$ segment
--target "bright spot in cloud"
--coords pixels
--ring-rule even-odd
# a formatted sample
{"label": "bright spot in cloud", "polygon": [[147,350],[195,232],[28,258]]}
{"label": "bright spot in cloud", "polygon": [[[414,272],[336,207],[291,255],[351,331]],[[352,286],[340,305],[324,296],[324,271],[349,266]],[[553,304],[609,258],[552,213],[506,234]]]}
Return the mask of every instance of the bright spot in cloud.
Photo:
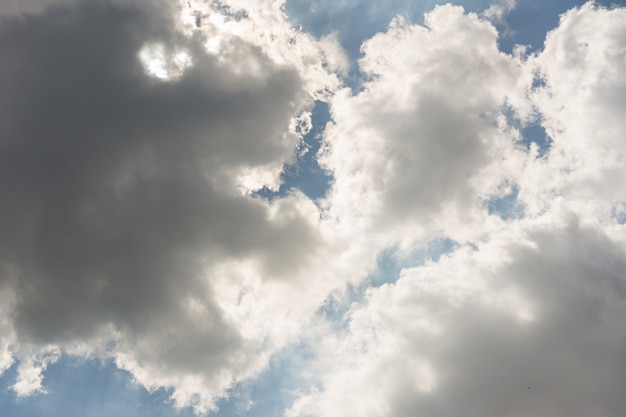
{"label": "bright spot in cloud", "polygon": [[165,81],[169,81],[174,80],[182,75],[187,68],[191,66],[193,62],[191,57],[188,52],[181,50],[169,51],[161,44],[154,43],[143,46],[138,55],[141,62],[147,75]]}

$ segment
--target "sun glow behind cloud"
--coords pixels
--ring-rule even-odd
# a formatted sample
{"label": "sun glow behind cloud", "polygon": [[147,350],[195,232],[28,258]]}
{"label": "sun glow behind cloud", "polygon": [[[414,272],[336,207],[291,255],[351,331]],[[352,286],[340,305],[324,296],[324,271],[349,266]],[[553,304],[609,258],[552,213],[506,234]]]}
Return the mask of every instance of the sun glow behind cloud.
{"label": "sun glow behind cloud", "polygon": [[157,44],[150,44],[143,47],[139,53],[139,58],[144,67],[145,71],[149,75],[165,81],[174,80],[182,75],[187,67],[192,65],[192,59],[188,52],[184,51],[176,51],[172,53],[168,53],[165,49],[163,45]]}

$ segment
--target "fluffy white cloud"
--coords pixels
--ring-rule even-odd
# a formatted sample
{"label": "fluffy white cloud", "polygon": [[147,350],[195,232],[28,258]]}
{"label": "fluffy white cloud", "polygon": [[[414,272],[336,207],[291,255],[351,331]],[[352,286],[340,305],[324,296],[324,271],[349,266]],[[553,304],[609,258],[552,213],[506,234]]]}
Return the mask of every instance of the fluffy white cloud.
{"label": "fluffy white cloud", "polygon": [[340,227],[358,233],[379,233],[401,239],[425,229],[445,231],[462,237],[465,223],[485,222],[484,200],[512,181],[526,156],[516,143],[518,132],[509,126],[505,115],[506,107],[523,102],[526,75],[519,60],[498,51],[496,29],[487,21],[474,14],[465,14],[463,8],[448,5],[437,7],[425,16],[426,27],[408,24],[397,18],[386,33],[379,34],[364,44],[360,66],[370,79],[356,96],[345,90],[337,94],[331,102],[333,123],[327,130],[325,138],[326,147],[320,157],[322,165],[333,173],[334,181],[327,202],[329,217],[338,221]]}
{"label": "fluffy white cloud", "polygon": [[[390,239],[411,239],[425,222],[452,237],[462,236],[471,240],[437,262],[403,270],[397,282],[366,290],[365,301],[350,306],[347,330],[320,330],[333,335],[313,342],[319,355],[309,371],[316,376],[314,387],[294,404],[288,416],[416,416],[495,415],[518,416],[620,416],[626,406],[619,388],[626,382],[623,361],[626,332],[623,321],[626,305],[626,249],[622,216],[625,124],[620,114],[626,94],[623,78],[626,17],[624,9],[605,10],[590,3],[563,15],[559,27],[548,35],[544,51],[519,61],[496,52],[494,31],[489,24],[452,6],[440,7],[426,17],[428,29],[397,24],[365,45],[362,66],[373,77],[358,96],[342,95],[334,101],[335,125],[329,130],[324,161],[336,175],[329,211],[376,231]],[[518,134],[497,116],[506,100],[522,119],[532,118],[529,102],[554,142],[548,153],[540,158],[536,144],[527,153],[512,144]],[[517,185],[527,213],[524,217],[498,223],[479,203],[503,182]],[[458,221],[461,210],[478,212],[469,217],[461,226]],[[530,87],[533,75],[543,81]],[[418,110],[421,101],[432,113]],[[392,230],[399,222],[402,234]],[[416,230],[405,227],[415,221]],[[361,218],[349,218],[352,211]]]}
{"label": "fluffy white cloud", "polygon": [[199,29],[207,35],[207,46],[221,61],[227,62],[232,71],[246,67],[262,75],[263,67],[254,62],[256,48],[278,65],[286,65],[297,69],[305,89],[314,99],[328,99],[341,84],[338,75],[344,73],[348,67],[347,58],[334,36],[327,36],[317,41],[312,35],[293,27],[289,22],[284,10],[285,0],[277,1],[260,1],[225,0],[209,2],[195,1],[185,2],[182,11],[182,21],[190,28]]}
{"label": "fluffy white cloud", "polygon": [[625,283],[622,272],[626,266],[625,244],[610,239],[599,230],[584,228],[572,221],[544,231],[544,225],[529,226],[523,234],[504,234],[475,250],[463,248],[435,263],[404,270],[398,282],[367,291],[367,303],[352,307],[349,329],[319,344],[319,361],[314,369],[321,374],[320,389],[301,398],[290,411],[289,416],[355,415],[370,416],[456,415],[563,416],[618,416],[626,405],[619,389],[626,382],[622,358],[625,353],[626,331],[622,320],[626,307]]}
{"label": "fluffy white cloud", "polygon": [[547,157],[537,162],[535,171],[528,170],[529,180],[523,189],[522,196],[529,208],[529,213],[539,213],[554,199],[563,199],[576,211],[588,218],[598,217],[606,221],[614,207],[626,199],[623,184],[626,179],[623,167],[626,156],[625,140],[626,124],[621,109],[625,106],[626,93],[624,49],[626,45],[626,9],[601,9],[590,2],[578,9],[573,9],[562,16],[559,27],[548,34],[544,50],[537,56],[531,59],[530,65],[535,65],[543,85],[535,90],[533,99],[548,134],[553,141],[552,147]]}

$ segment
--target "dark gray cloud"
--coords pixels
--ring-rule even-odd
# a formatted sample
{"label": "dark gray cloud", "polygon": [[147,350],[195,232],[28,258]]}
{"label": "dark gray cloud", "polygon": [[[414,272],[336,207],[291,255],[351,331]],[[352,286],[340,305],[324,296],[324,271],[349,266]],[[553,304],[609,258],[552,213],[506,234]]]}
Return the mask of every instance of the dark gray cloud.
{"label": "dark gray cloud", "polygon": [[[66,343],[97,336],[109,325],[126,335],[123,344],[143,353],[138,365],[158,365],[161,374],[173,371],[199,375],[208,380],[230,366],[242,342],[237,328],[227,322],[213,300],[211,285],[203,272],[218,260],[254,259],[260,263],[264,279],[285,278],[305,258],[316,238],[309,222],[286,200],[273,218],[268,203],[241,194],[236,176],[254,169],[279,169],[291,157],[298,138],[287,133],[290,117],[307,103],[297,73],[275,65],[252,45],[235,45],[261,65],[262,73],[254,77],[240,75],[203,50],[200,34],[188,38],[176,31],[170,9],[146,4],[140,7],[110,2],[80,2],[48,8],[38,13],[3,16],[0,21],[0,260],[3,266],[1,279],[15,290],[13,325],[19,343]],[[161,80],[148,76],[138,56],[144,45],[158,44],[171,54],[185,49],[194,63],[177,79]]]}

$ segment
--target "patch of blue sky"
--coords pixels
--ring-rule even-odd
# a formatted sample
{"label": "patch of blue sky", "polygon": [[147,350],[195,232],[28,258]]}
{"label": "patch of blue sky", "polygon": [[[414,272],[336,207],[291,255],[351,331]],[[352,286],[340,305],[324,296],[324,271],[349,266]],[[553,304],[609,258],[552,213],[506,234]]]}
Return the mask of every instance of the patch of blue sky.
{"label": "patch of blue sky", "polygon": [[367,289],[379,287],[386,284],[393,284],[399,279],[402,269],[421,266],[430,261],[437,262],[444,255],[452,252],[460,246],[457,242],[447,238],[433,240],[421,249],[405,252],[394,246],[386,249],[379,253],[375,270],[364,280],[358,285],[348,285],[343,291],[334,293],[329,296],[323,306],[318,310],[318,314],[329,322],[335,330],[346,329],[349,323],[349,312],[355,303],[364,303]]}
{"label": "patch of blue sky", "polygon": [[273,191],[266,188],[259,190],[256,195],[270,200],[277,197],[284,197],[292,188],[297,188],[310,198],[315,200],[324,196],[329,189],[332,178],[330,174],[319,166],[317,159],[317,155],[322,143],[322,136],[326,125],[330,120],[329,104],[320,101],[316,101],[311,115],[312,129],[304,136],[302,146],[306,148],[306,152],[300,152],[296,157],[295,162],[286,164],[281,175],[282,183],[278,191]]}
{"label": "patch of blue sky", "polygon": [[[188,408],[177,410],[169,400],[171,391],[161,389],[151,393],[133,381],[132,377],[128,372],[118,369],[112,362],[104,362],[94,359],[80,360],[63,355],[58,362],[49,366],[44,375],[44,384],[48,392],[19,399],[9,387],[15,382],[17,365],[13,366],[0,377],[0,409],[4,415],[15,417],[106,417],[114,416],[127,417],[194,417],[192,409]],[[314,357],[310,349],[305,343],[296,343],[286,347],[272,358],[267,369],[257,378],[237,384],[230,390],[227,397],[218,402],[218,411],[210,415],[218,417],[256,417],[279,416],[291,405],[299,391],[307,390],[316,383],[300,373],[306,368],[305,364]],[[339,330],[346,328],[349,319],[347,313],[354,303],[363,303],[367,288],[395,282],[399,277],[402,269],[421,265],[430,260],[437,261],[443,255],[456,249],[457,243],[449,239],[439,239],[431,242],[422,249],[405,253],[394,247],[385,250],[379,254],[376,270],[359,286],[350,286],[340,298],[329,299],[319,313]]]}
{"label": "patch of blue sky", "polygon": [[[335,33],[351,60],[360,57],[360,47],[363,41],[371,37],[375,34],[386,30],[391,20],[397,16],[403,16],[408,22],[423,23],[423,14],[432,9],[441,2],[434,0],[415,1],[411,0],[342,0],[287,0],[285,7],[288,15],[294,23],[300,25],[306,30],[320,37]],[[470,9],[484,8],[489,5],[489,0],[470,0],[463,2],[470,5]]]}
{"label": "patch of blue sky", "polygon": [[340,332],[345,331],[348,327],[350,319],[348,313],[355,303],[363,303],[365,299],[365,290],[372,285],[367,281],[365,281],[359,285],[347,284],[343,290],[334,292],[328,296],[323,305],[318,309],[317,314],[328,323],[335,332]]}
{"label": "patch of blue sky", "polygon": [[[218,11],[228,20],[240,21],[240,20],[248,18],[248,15],[246,11],[242,9],[234,9],[229,5],[224,3],[220,0],[212,0],[212,8]],[[209,17],[210,13],[203,14],[199,10],[195,10],[194,13],[195,17],[195,21],[196,27],[202,27],[202,23],[203,19]]]}
{"label": "patch of blue sky", "polygon": [[[547,33],[557,27],[561,14],[575,7],[579,7],[588,2],[586,0],[517,0],[517,6],[505,17],[511,31],[509,35],[501,37],[500,44],[501,49],[505,52],[511,52],[515,44],[525,45],[529,46],[529,51],[534,51],[542,49],[544,44],[545,38]],[[626,5],[626,0],[596,0],[595,3],[600,6],[607,7],[611,7],[619,5]]]}
{"label": "patch of blue sky", "polygon": [[[423,24],[423,15],[439,4],[449,3],[463,6],[467,12],[483,12],[494,2],[490,0],[453,0],[449,1],[427,0],[418,1],[408,0],[287,0],[285,8],[292,22],[319,37],[335,33],[353,63],[361,56],[360,48],[363,41],[370,38],[375,34],[386,30],[390,21],[397,16],[401,16],[410,22]],[[547,32],[555,28],[561,14],[572,8],[581,6],[587,0],[523,0],[517,2],[517,6],[505,17],[506,25],[495,24],[500,31],[500,49],[504,52],[510,53],[516,44],[528,45],[531,52],[542,48]],[[607,7],[614,5],[626,5],[626,0],[597,0],[596,4]],[[354,67],[351,76],[358,76],[358,69]]]}
{"label": "patch of blue sky", "polygon": [[[336,35],[340,43],[346,52],[351,63],[349,72],[346,77],[345,82],[355,94],[361,90],[364,82],[368,79],[360,70],[356,61],[361,57],[361,46],[363,42],[378,33],[386,31],[391,20],[397,16],[402,16],[406,21],[422,24],[424,13],[431,10],[438,4],[444,3],[436,0],[425,0],[421,1],[407,0],[312,0],[287,0],[285,7],[287,14],[293,23],[300,26],[306,31],[319,38],[332,34]],[[489,6],[489,0],[465,0],[466,6],[470,10],[481,10]]]}
{"label": "patch of blue sky", "polygon": [[[535,120],[533,120],[522,122],[516,112],[511,108],[505,107],[502,112],[507,119],[507,124],[512,127],[519,130],[520,136],[518,143],[522,145],[528,150],[530,150],[532,144],[536,144],[538,151],[537,157],[543,157],[550,149],[552,145],[552,139],[548,136],[546,131],[542,124],[542,120],[541,115],[535,115]],[[542,85],[541,79],[538,78],[535,82],[535,88],[541,87]]]}
{"label": "patch of blue sky", "polygon": [[539,121],[534,123],[523,127],[520,131],[522,139],[521,142],[529,149],[532,143],[537,144],[538,152],[537,157],[541,158],[549,151],[552,145],[552,140],[547,134],[544,128]]}
{"label": "patch of blue sky", "polygon": [[4,417],[109,417],[113,416],[126,417],[194,417],[191,409],[177,410],[169,400],[170,392],[162,389],[151,393],[136,383],[128,372],[119,369],[112,363],[92,359],[80,360],[63,355],[58,362],[49,366],[44,375],[44,384],[47,394],[40,393],[19,399],[10,387],[15,381],[17,373],[17,364],[15,364],[0,377],[0,409]]}
{"label": "patch of blue sky", "polygon": [[518,201],[519,189],[518,185],[514,185],[509,192],[502,196],[493,197],[487,200],[485,204],[488,210],[489,214],[496,215],[504,220],[515,219],[519,219],[524,217],[524,205]]}
{"label": "patch of blue sky", "polygon": [[[0,376],[0,410],[2,416],[13,417],[146,417],[197,417],[191,408],[176,409],[169,399],[171,391],[163,389],[150,392],[136,383],[128,372],[119,369],[111,362],[104,362],[94,359],[82,360],[64,356],[57,362],[49,366],[44,375],[45,394],[40,393],[19,399],[11,388],[17,374],[17,363]],[[256,417],[279,416],[292,404],[298,390],[308,389],[309,382],[300,373],[304,366],[314,355],[303,342],[287,346],[272,358],[268,368],[257,378],[237,384],[230,391],[227,397],[218,402],[218,412],[208,414],[215,417]]]}
{"label": "patch of blue sky", "polygon": [[423,248],[406,253],[395,247],[388,248],[382,251],[378,256],[376,269],[368,278],[367,283],[369,286],[378,287],[387,283],[394,283],[400,276],[402,269],[423,265],[430,261],[437,262],[442,256],[455,250],[459,246],[456,241],[446,238],[432,240]]}
{"label": "patch of blue sky", "polygon": [[219,410],[215,417],[259,417],[282,416],[285,409],[289,408],[297,397],[297,393],[308,390],[313,382],[301,373],[307,368],[306,364],[314,358],[314,354],[309,346],[305,342],[300,342],[289,345],[273,356],[267,369],[256,378],[235,385],[229,392],[229,396],[218,403]]}
{"label": "patch of blue sky", "polygon": [[235,9],[219,0],[213,0],[213,7],[221,12],[225,16],[230,19],[237,21],[248,18],[247,12],[243,9]]}
{"label": "patch of blue sky", "polygon": [[613,207],[612,212],[612,217],[620,224],[626,224],[626,202],[620,202]]}

